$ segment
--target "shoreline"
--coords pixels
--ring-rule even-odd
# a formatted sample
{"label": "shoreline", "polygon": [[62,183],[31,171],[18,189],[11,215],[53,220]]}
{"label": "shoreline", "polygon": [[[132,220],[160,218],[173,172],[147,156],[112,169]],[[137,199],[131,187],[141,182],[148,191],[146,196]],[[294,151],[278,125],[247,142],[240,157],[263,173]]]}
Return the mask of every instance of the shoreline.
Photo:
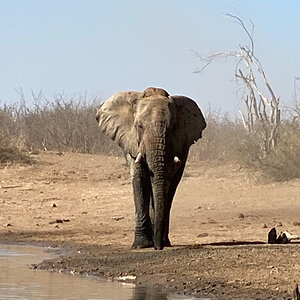
{"label": "shoreline", "polygon": [[[295,243],[284,245],[278,245],[260,244],[252,245],[250,250],[248,245],[220,246],[196,245],[176,246],[159,251],[151,249],[133,250],[123,246],[82,245],[65,243],[30,241],[21,241],[15,242],[13,238],[5,241],[0,240],[1,244],[8,244],[29,245],[41,247],[51,247],[50,251],[55,253],[56,257],[33,265],[34,268],[81,276],[92,276],[101,279],[132,283],[137,286],[154,288],[164,292],[198,298],[225,299],[292,299],[293,286],[283,289],[270,289],[270,284],[266,284],[263,288],[257,280],[253,281],[253,274],[266,270],[265,275],[276,270],[276,266],[266,265],[266,261],[260,260],[255,263],[255,268],[248,270],[240,263],[239,270],[233,270],[233,273],[240,272],[240,280],[219,280],[216,270],[232,266],[237,257],[247,257],[248,261],[254,262],[261,253],[268,253],[275,263],[280,261],[281,265],[296,264],[297,260],[291,261],[288,256],[291,251],[300,255],[300,245]],[[210,279],[198,275],[206,272],[211,273]],[[120,277],[128,277],[128,280],[119,280]],[[247,272],[252,279],[247,279]],[[284,256],[287,261],[281,261]],[[235,261],[236,267],[239,263]]]}

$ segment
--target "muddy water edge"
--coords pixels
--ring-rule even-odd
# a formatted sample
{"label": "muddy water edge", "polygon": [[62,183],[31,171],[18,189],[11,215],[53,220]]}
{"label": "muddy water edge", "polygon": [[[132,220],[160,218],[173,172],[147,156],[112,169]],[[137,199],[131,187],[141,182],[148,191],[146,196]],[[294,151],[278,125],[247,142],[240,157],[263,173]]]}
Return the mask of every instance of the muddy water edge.
{"label": "muddy water edge", "polygon": [[42,269],[71,272],[75,274],[86,274],[106,279],[123,277],[136,278],[128,282],[133,282],[138,286],[154,287],[164,291],[201,298],[222,299],[292,299],[292,292],[296,282],[289,280],[300,274],[298,266],[298,258],[300,254],[300,245],[292,244],[284,246],[278,245],[266,245],[258,244],[244,245],[235,246],[190,245],[167,248],[162,251],[155,251],[151,249],[139,250],[131,250],[126,247],[100,246],[91,245],[78,247],[67,255],[51,261],[46,261],[36,266]]}
{"label": "muddy water edge", "polygon": [[[100,280],[99,277],[83,276],[74,276],[76,271],[72,270],[68,273],[66,269],[59,272],[49,272],[38,270],[36,263],[42,260],[49,262],[63,252],[56,250],[56,251],[39,247],[20,245],[0,245],[0,299],[96,299],[111,300],[118,299],[131,300],[154,299],[160,300],[185,299],[193,299],[190,297],[186,297],[177,295],[173,295],[154,288],[138,287],[132,283],[128,283],[117,281]],[[134,278],[129,276],[123,278]]]}

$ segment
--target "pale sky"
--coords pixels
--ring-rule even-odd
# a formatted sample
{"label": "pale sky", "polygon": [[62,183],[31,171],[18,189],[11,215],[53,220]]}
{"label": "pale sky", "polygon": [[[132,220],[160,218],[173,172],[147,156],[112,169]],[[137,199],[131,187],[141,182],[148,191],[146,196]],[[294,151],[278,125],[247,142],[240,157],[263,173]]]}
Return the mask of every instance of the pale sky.
{"label": "pale sky", "polygon": [[241,17],[247,25],[250,18],[255,25],[254,36],[257,56],[263,65],[270,82],[283,104],[287,104],[292,101],[294,76],[300,76],[300,1],[235,0],[163,0],[157,1],[127,0],[0,0],[0,103],[17,101],[19,97],[15,90],[21,87],[30,101],[31,90],[37,92],[41,90],[50,100],[54,94],[64,92],[69,95],[87,92],[91,96],[97,96],[104,100],[113,93],[124,90],[143,90],[150,85],[164,88],[171,94],[182,94],[194,98],[202,109],[219,109],[236,113],[240,104],[235,94],[237,88],[234,76],[234,64],[230,62],[218,61],[205,70],[201,75],[193,73],[199,66],[199,62],[191,49],[207,55],[215,52],[237,50],[239,44],[248,43],[245,33],[233,20],[225,16],[227,12]]}

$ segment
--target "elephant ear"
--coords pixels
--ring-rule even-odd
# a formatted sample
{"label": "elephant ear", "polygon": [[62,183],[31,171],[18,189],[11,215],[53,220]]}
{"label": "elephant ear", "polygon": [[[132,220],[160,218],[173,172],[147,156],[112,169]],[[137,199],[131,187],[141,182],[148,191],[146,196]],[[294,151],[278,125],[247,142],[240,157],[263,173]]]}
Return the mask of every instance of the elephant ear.
{"label": "elephant ear", "polygon": [[118,143],[118,145],[122,148],[124,152],[129,153],[132,157],[136,157],[138,152],[138,134],[134,126],[134,122],[135,106],[136,101],[142,97],[142,93],[138,92],[119,92],[108,99],[103,103],[97,113],[96,119],[102,132]]}
{"label": "elephant ear", "polygon": [[181,143],[189,147],[191,145],[200,138],[202,137],[202,131],[206,128],[206,123],[202,113],[200,109],[196,103],[191,99],[187,97],[183,96],[172,96],[173,102],[175,103],[177,112],[177,123],[180,134],[179,139],[180,137]]}

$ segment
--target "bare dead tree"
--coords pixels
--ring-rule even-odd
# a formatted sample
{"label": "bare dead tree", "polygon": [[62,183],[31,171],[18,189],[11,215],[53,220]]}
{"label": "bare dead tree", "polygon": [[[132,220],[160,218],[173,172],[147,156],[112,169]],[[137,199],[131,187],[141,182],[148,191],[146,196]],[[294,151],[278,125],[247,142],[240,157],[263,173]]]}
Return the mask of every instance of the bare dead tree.
{"label": "bare dead tree", "polygon": [[195,73],[201,72],[217,59],[226,59],[231,58],[235,60],[236,64],[235,75],[237,80],[241,82],[244,87],[242,97],[246,108],[246,112],[240,111],[244,126],[249,134],[256,139],[261,149],[264,156],[276,149],[279,136],[280,114],[279,103],[279,99],[276,95],[270,84],[260,61],[255,55],[254,50],[254,41],[253,36],[254,28],[254,24],[250,21],[252,25],[251,30],[248,30],[242,19],[234,15],[227,14],[228,17],[233,18],[244,31],[249,39],[250,45],[239,45],[239,49],[235,51],[214,53],[208,56],[203,56],[194,50],[194,52],[203,64]]}
{"label": "bare dead tree", "polygon": [[299,76],[295,76],[294,79],[294,110],[296,114],[296,118],[300,119],[300,100],[298,95],[298,91],[299,87],[297,87],[297,84],[300,83],[300,78]]}

